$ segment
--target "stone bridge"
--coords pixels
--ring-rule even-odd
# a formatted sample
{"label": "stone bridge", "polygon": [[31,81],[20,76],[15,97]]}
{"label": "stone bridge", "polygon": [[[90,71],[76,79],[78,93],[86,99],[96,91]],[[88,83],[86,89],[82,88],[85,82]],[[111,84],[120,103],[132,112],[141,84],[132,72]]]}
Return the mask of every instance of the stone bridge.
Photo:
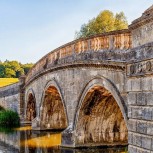
{"label": "stone bridge", "polygon": [[65,45],[50,53],[37,62],[26,77],[25,82],[25,89],[24,118],[32,122],[33,129],[37,130],[56,129],[66,129],[63,133],[63,146],[76,147],[92,145],[112,145],[127,144],[127,127],[128,123],[127,110],[127,102],[124,101],[127,95],[126,90],[126,59],[131,59],[131,53],[129,49],[131,48],[131,38],[129,30],[123,30],[109,33],[84,39],[80,39]]}
{"label": "stone bridge", "polygon": [[151,7],[143,13],[141,17],[132,22],[132,23],[127,30],[116,31],[76,40],[58,48],[46,55],[36,63],[26,77],[21,79],[19,94],[20,98],[19,103],[21,119],[25,121],[32,122],[32,128],[35,130],[64,130],[62,133],[62,146],[67,147],[105,146],[124,145],[129,145],[129,153],[153,153],[153,7]]}

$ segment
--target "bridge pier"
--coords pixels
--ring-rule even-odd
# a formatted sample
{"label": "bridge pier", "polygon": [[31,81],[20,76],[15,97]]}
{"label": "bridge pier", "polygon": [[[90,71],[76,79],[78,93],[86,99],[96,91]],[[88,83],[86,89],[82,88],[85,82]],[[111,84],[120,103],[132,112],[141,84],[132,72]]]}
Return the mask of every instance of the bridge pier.
{"label": "bridge pier", "polygon": [[71,123],[62,133],[62,140],[61,147],[71,148],[75,148],[76,146],[75,139],[76,133],[73,129],[73,124]]}

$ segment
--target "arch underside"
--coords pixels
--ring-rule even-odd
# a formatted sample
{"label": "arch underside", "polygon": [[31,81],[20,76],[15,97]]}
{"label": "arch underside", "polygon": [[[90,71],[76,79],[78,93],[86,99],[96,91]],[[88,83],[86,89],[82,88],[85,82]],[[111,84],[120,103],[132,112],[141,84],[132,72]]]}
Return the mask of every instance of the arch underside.
{"label": "arch underside", "polygon": [[110,92],[103,87],[99,86],[96,86],[92,88],[86,94],[79,112],[78,121],[76,127],[76,134],[77,132],[76,140],[76,144],[79,146],[87,146],[89,145],[100,146],[107,145],[105,146],[114,145],[123,145],[127,144],[128,134],[126,124],[124,118],[120,109],[116,101]]}
{"label": "arch underside", "polygon": [[57,130],[61,130],[66,128],[67,126],[67,120],[65,110],[62,101],[61,97],[57,89],[53,86],[49,86],[46,90],[45,93],[42,106],[41,106],[42,108],[40,120],[41,124],[40,122],[41,129],[46,129]]}
{"label": "arch underside", "polygon": [[26,120],[28,121],[32,121],[36,116],[36,101],[34,96],[31,92],[28,96],[27,108],[26,113]]}

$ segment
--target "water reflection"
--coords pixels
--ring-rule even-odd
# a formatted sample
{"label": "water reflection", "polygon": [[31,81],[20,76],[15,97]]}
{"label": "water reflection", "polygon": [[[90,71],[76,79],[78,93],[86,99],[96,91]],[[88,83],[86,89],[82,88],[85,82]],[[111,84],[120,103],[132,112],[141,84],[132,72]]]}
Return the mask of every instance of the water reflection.
{"label": "water reflection", "polygon": [[101,149],[103,148],[91,149],[68,149],[60,148],[59,146],[61,142],[61,134],[59,133],[52,133],[49,131],[32,131],[30,126],[24,126],[26,127],[22,127],[11,130],[9,129],[4,129],[0,128],[0,153],[2,152],[3,153],[125,153],[126,148],[109,148]]}

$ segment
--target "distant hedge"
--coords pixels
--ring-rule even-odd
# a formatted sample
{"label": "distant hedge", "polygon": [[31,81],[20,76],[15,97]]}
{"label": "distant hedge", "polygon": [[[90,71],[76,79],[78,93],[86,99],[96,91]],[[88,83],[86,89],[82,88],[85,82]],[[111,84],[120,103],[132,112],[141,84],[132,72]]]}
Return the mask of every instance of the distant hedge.
{"label": "distant hedge", "polygon": [[16,127],[20,125],[20,119],[18,113],[11,110],[3,110],[1,111],[0,112],[0,126],[3,127]]}

